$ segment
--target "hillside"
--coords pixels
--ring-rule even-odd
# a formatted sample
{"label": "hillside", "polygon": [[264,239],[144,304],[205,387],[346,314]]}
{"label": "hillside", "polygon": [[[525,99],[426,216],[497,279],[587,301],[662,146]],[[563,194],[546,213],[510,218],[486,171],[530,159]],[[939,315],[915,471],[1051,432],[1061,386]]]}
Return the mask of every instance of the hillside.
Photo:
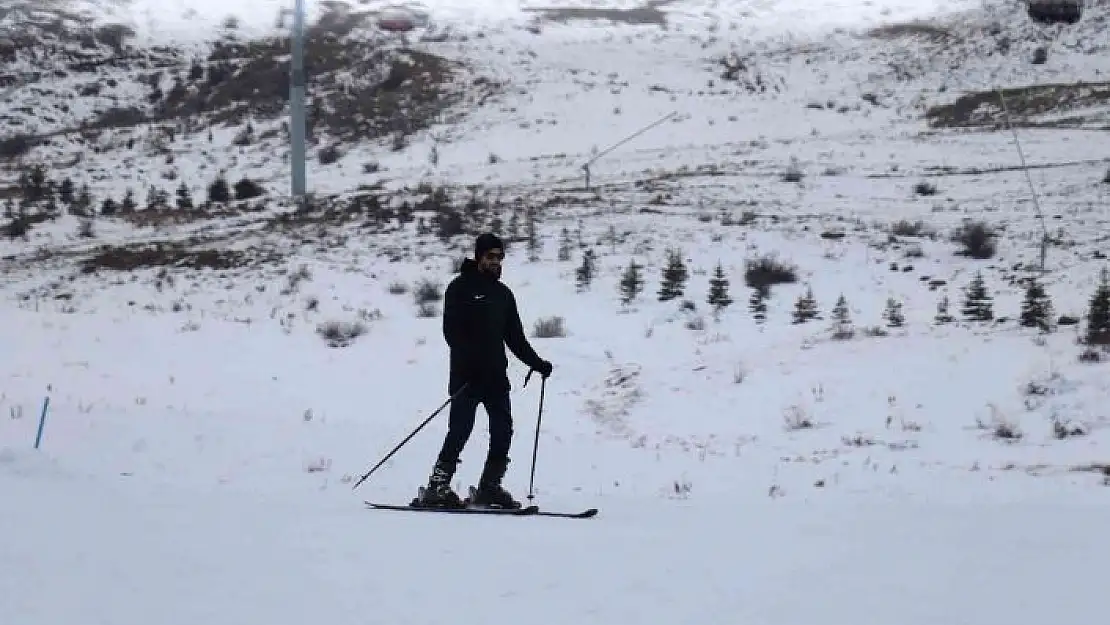
{"label": "hillside", "polygon": [[[100,620],[108,623],[503,622],[525,611],[535,623],[987,624],[1090,624],[1099,594],[1090,556],[1107,545],[1110,309],[1107,244],[1110,0],[1088,0],[1076,24],[1038,24],[1020,2],[613,2],[604,6],[436,2],[410,6],[417,27],[403,35],[380,29],[385,4],[310,2],[310,210],[296,211],[288,197],[287,18],[273,2],[0,1],[0,230],[0,346],[0,490],[11,504],[1,519],[0,582],[1,612],[23,625]],[[482,230],[497,230],[512,242],[503,279],[514,290],[535,348],[556,366],[547,383],[535,478],[536,503],[553,510],[601,509],[591,521],[444,517],[363,510],[362,500],[405,503],[426,480],[447,423],[442,414],[356,491],[351,485],[446,399],[447,351],[441,335],[442,291]],[[515,439],[507,487],[526,496],[540,387],[512,360]],[[476,481],[487,444],[482,411],[455,486]],[[686,279],[670,299],[659,296],[667,266]],[[32,450],[45,397],[50,399],[40,450]]]}

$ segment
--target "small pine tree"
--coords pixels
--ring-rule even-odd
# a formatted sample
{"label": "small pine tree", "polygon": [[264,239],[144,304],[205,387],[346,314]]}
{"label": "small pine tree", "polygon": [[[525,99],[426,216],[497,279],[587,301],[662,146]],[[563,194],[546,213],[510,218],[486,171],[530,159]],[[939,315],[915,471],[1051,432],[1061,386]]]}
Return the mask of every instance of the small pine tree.
{"label": "small pine tree", "polygon": [[560,238],[560,243],[557,255],[559,261],[569,261],[571,257],[571,253],[573,244],[570,233],[566,227],[561,229]]}
{"label": "small pine tree", "polygon": [[194,208],[194,205],[191,192],[189,188],[183,180],[176,190],[176,204],[178,209],[183,210],[190,210]]}
{"label": "small pine tree", "polygon": [[169,204],[169,194],[164,190],[152,185],[148,190],[146,206],[147,210],[159,210],[168,208]]}
{"label": "small pine tree", "polygon": [[842,339],[851,338],[854,334],[853,324],[850,314],[850,310],[845,296],[841,294],[836,301],[834,306],[831,312],[833,320],[833,334],[834,338]]}
{"label": "small pine tree", "polygon": [[964,292],[965,298],[962,313],[967,321],[989,321],[994,318],[993,309],[993,299],[988,292],[981,272],[978,272]]}
{"label": "small pine tree", "polygon": [[75,197],[75,190],[73,181],[67,177],[61,181],[58,191],[58,197],[60,201],[68,206],[73,204]]}
{"label": "small pine tree", "polygon": [[905,320],[903,312],[903,304],[892,297],[887,299],[885,308],[883,313],[883,317],[888,327],[893,328],[899,328],[904,326]]}
{"label": "small pine tree", "polygon": [[954,321],[954,317],[950,314],[950,302],[948,296],[944,294],[938,303],[937,308],[937,312],[934,318],[935,323],[939,325],[949,323]]}
{"label": "small pine tree", "polygon": [[518,240],[520,236],[521,223],[520,213],[519,209],[514,208],[511,213],[509,221],[507,226],[508,230],[508,235],[511,240]]}
{"label": "small pine tree", "polygon": [[766,321],[767,311],[767,305],[766,301],[769,295],[769,287],[761,286],[754,289],[749,300],[749,310],[757,324],[761,324]]}
{"label": "small pine tree", "polygon": [[667,255],[668,261],[662,272],[662,279],[658,297],[658,301],[668,301],[680,297],[684,294],[685,285],[689,275],[680,251],[676,250],[670,250]]}
{"label": "small pine tree", "polygon": [[137,201],[135,200],[134,193],[131,189],[127,189],[124,196],[121,201],[120,206],[120,211],[125,214],[133,213],[137,208]]}
{"label": "small pine tree", "polygon": [[596,272],[596,268],[595,255],[593,249],[587,249],[582,256],[582,263],[576,270],[576,287],[579,292],[589,289]]}
{"label": "small pine tree", "polygon": [[1019,324],[1023,327],[1036,327],[1047,333],[1051,329],[1052,303],[1044,287],[1037,278],[1032,278],[1027,283],[1020,313]]}
{"label": "small pine tree", "polygon": [[813,319],[819,318],[817,303],[813,293],[812,288],[807,286],[805,293],[799,296],[795,303],[795,307],[793,313],[793,324],[801,324]]}
{"label": "small pine tree", "polygon": [[527,210],[525,217],[525,226],[527,241],[528,258],[530,262],[537,262],[540,258],[540,252],[542,249],[542,241],[539,235],[535,210],[531,208]]}
{"label": "small pine tree", "polygon": [[208,186],[208,201],[215,204],[220,204],[229,202],[232,198],[230,185],[225,177],[221,174]]}
{"label": "small pine tree", "polygon": [[1087,330],[1085,340],[1088,345],[1105,345],[1110,344],[1110,273],[1104,268],[1100,275],[1100,282],[1090,301],[1087,317]]}
{"label": "small pine tree", "polygon": [[103,200],[100,211],[103,216],[111,217],[117,214],[119,206],[117,202],[112,197],[108,197]]}
{"label": "small pine tree", "polygon": [[83,184],[74,203],[71,206],[71,213],[80,216],[91,216],[93,213],[93,206],[94,200],[92,196],[90,188],[87,184]]}
{"label": "small pine tree", "polygon": [[621,303],[626,306],[632,302],[642,291],[644,284],[641,271],[641,267],[632,259],[623,274],[619,285],[619,289],[621,296]]}
{"label": "small pine tree", "polygon": [[709,282],[710,286],[706,301],[714,310],[714,316],[718,317],[721,310],[733,303],[728,291],[729,287],[729,283],[722,265],[719,261]]}

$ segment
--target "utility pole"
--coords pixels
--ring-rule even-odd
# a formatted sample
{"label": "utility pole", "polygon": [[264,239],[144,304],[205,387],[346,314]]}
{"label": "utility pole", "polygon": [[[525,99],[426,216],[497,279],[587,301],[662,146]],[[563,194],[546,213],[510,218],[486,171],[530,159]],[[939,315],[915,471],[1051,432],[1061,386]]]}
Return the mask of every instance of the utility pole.
{"label": "utility pole", "polygon": [[293,198],[299,208],[303,208],[306,192],[306,137],[305,102],[304,37],[305,0],[295,0],[291,48],[290,127],[291,139],[291,190]]}

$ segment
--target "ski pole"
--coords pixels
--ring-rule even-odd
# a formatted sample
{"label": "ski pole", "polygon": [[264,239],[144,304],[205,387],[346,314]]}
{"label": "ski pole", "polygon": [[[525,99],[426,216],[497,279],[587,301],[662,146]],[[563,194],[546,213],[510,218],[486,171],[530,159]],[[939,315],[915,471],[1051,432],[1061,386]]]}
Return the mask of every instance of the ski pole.
{"label": "ski pole", "polygon": [[465,390],[469,383],[465,383],[438,408],[432,413],[406,437],[398,444],[379,462],[359,479],[351,489],[356,489],[373,473],[387,461],[402,447],[430,422],[452,401],[457,397]]}
{"label": "ski pole", "polygon": [[534,443],[529,488],[527,499],[531,502],[534,500],[533,488],[540,431],[543,409],[546,382],[546,378],[541,378],[541,388]]}

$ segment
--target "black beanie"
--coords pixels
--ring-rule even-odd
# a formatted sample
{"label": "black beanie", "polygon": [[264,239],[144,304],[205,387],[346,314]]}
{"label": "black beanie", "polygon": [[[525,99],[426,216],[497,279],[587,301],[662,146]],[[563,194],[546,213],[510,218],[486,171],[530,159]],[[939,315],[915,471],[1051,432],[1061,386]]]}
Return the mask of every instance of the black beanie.
{"label": "black beanie", "polygon": [[475,244],[475,258],[480,258],[488,251],[492,249],[499,249],[504,250],[504,246],[502,240],[494,234],[490,233],[484,233],[477,237]]}

